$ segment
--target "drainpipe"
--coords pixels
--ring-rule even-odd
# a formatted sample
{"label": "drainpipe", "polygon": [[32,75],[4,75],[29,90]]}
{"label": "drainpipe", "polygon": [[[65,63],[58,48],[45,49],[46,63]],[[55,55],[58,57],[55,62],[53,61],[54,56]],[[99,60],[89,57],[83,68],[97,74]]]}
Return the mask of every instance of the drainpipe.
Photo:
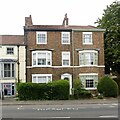
{"label": "drainpipe", "polygon": [[19,71],[20,71],[19,68],[20,69],[19,56],[19,45],[17,45],[18,54],[17,65],[18,63],[18,85],[20,82]]}
{"label": "drainpipe", "polygon": [[74,95],[74,83],[73,85],[74,79],[74,31],[72,29],[72,65],[73,67],[72,68],[73,76],[72,79],[73,77],[72,82],[72,95]]}

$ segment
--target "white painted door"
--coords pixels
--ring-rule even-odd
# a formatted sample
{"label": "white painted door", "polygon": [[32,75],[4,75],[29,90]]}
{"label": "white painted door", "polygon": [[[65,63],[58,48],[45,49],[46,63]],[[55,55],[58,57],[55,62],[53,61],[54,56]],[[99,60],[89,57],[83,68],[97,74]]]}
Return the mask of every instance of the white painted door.
{"label": "white painted door", "polygon": [[67,73],[66,73],[61,75],[61,79],[65,80],[64,79],[70,80],[69,81],[70,91],[69,89],[70,96],[72,93],[72,75]]}

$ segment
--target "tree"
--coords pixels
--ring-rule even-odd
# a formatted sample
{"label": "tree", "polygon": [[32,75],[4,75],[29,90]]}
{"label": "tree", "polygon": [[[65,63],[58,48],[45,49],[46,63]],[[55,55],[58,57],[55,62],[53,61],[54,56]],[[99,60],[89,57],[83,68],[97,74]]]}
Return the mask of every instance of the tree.
{"label": "tree", "polygon": [[97,23],[99,28],[103,28],[106,29],[104,36],[105,43],[104,48],[105,56],[105,60],[106,72],[108,73],[111,67],[113,73],[114,72],[118,72],[116,73],[120,74],[120,6],[119,2],[116,1],[114,2],[109,6],[107,6],[107,7],[104,11],[103,15],[101,19],[99,17],[98,19],[96,23]]}

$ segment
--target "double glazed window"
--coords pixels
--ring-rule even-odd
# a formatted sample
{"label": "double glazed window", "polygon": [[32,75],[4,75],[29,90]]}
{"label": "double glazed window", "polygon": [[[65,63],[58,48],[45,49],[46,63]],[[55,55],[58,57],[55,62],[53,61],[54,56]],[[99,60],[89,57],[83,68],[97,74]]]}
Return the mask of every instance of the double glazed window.
{"label": "double glazed window", "polygon": [[37,66],[35,67],[39,66],[37,67],[43,66],[41,67],[46,66],[51,66],[52,64],[52,55],[51,51],[33,51],[32,54],[32,66]]}
{"label": "double glazed window", "polygon": [[79,61],[80,65],[98,65],[98,52],[93,50],[90,51],[86,50],[82,50],[84,51],[80,51],[79,54]]}
{"label": "double glazed window", "polygon": [[47,44],[47,32],[37,32],[36,35],[37,44]]}
{"label": "double glazed window", "polygon": [[15,63],[1,63],[1,77],[4,78],[14,78],[15,76]]}
{"label": "double glazed window", "polygon": [[14,48],[12,47],[8,47],[7,50],[7,54],[14,54]]}
{"label": "double glazed window", "polygon": [[92,44],[92,32],[83,32],[83,44]]}
{"label": "double glazed window", "polygon": [[62,66],[70,66],[70,52],[62,52]]}
{"label": "double glazed window", "polygon": [[83,88],[88,89],[96,89],[98,84],[98,74],[94,73],[92,74],[80,74],[80,79],[82,83],[83,87]]}
{"label": "double glazed window", "polygon": [[70,32],[62,32],[61,35],[62,40],[62,44],[70,44]]}
{"label": "double glazed window", "polygon": [[33,74],[32,77],[32,83],[47,83],[52,81],[52,74]]}

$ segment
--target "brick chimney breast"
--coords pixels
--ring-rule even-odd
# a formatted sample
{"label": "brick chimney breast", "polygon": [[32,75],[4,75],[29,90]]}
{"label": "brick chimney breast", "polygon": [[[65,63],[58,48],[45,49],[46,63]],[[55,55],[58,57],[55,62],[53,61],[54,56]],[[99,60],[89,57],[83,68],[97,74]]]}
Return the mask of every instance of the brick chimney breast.
{"label": "brick chimney breast", "polygon": [[33,25],[32,20],[32,16],[30,15],[29,17],[25,17],[25,26],[32,26]]}
{"label": "brick chimney breast", "polygon": [[68,20],[67,13],[66,13],[64,18],[63,23],[62,25],[66,27],[67,25],[68,27]]}

